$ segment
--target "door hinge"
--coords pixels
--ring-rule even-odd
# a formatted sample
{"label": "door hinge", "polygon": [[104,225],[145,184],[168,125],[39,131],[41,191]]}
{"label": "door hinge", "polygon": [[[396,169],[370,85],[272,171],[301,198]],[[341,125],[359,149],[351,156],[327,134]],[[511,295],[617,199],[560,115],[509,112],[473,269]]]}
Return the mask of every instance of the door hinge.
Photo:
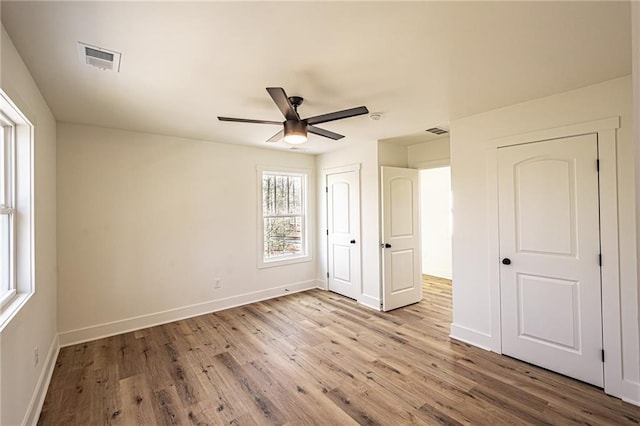
{"label": "door hinge", "polygon": [[328,187],[325,187],[326,193],[328,193]]}
{"label": "door hinge", "polygon": [[596,169],[599,173],[600,169],[600,161],[598,158],[596,161]]}
{"label": "door hinge", "polygon": [[600,253],[598,257],[599,265],[600,266],[602,266],[602,256]]}
{"label": "door hinge", "polygon": [[327,228],[326,233],[327,237],[329,235],[329,231]]}
{"label": "door hinge", "polygon": [[327,272],[327,278],[329,278],[329,272]]}
{"label": "door hinge", "polygon": [[605,352],[603,348],[601,351],[601,359],[604,364],[605,361]]}

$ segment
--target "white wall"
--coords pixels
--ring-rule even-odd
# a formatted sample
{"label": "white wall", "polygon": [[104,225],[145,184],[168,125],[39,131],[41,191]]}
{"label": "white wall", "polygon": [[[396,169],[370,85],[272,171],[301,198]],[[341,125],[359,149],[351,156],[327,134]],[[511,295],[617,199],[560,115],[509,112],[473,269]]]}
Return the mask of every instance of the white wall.
{"label": "white wall", "polygon": [[[35,168],[34,172],[35,254],[35,294],[3,330],[0,335],[0,425],[14,425],[33,421],[38,412],[57,353],[56,318],[56,122],[27,69],[3,27],[2,31],[0,64],[1,74],[0,86],[28,118],[35,127],[34,150]],[[35,367],[33,353],[35,347],[39,347],[40,363]]]}
{"label": "white wall", "polygon": [[351,143],[341,150],[316,156],[316,165],[318,173],[321,177],[318,181],[318,212],[319,216],[318,225],[318,279],[325,283],[327,270],[326,211],[325,181],[323,171],[333,168],[360,163],[361,230],[361,240],[362,290],[358,302],[376,309],[380,309],[381,300],[380,275],[379,221],[378,188],[378,141]]}
{"label": "white wall", "polygon": [[435,168],[420,170],[420,195],[421,235],[422,273],[434,276],[451,279],[452,273],[451,230],[450,221],[451,207],[450,167]]}
{"label": "white wall", "polygon": [[408,168],[408,150],[406,146],[400,145],[392,142],[382,141],[378,141],[378,165],[381,166],[399,167]]}
{"label": "white wall", "polygon": [[[316,286],[316,263],[314,257],[308,262],[257,270],[257,244],[258,192],[255,166],[260,165],[314,169],[314,156],[88,126],[58,123],[58,212],[59,310],[58,325],[62,345],[203,313]],[[311,252],[315,252],[315,186],[310,183]],[[221,289],[213,289],[216,277],[222,280]]]}
{"label": "white wall", "polygon": [[[496,189],[489,186],[489,175],[496,173],[496,163],[490,159],[495,157],[495,146],[490,142],[496,138],[591,121],[621,115],[621,127],[617,132],[619,238],[623,355],[624,379],[632,391],[637,393],[640,374],[638,315],[638,284],[636,270],[636,245],[634,169],[632,134],[632,84],[629,76],[580,89],[523,103],[457,120],[451,123],[451,155],[454,231],[453,236],[453,314],[452,335],[462,335],[467,341],[496,350],[500,349],[494,338],[498,324],[491,322],[500,306],[492,305],[490,278],[500,259],[489,256],[497,250],[490,243],[497,218],[490,215],[491,205]],[[629,394],[629,399],[638,400],[638,395]]]}
{"label": "white wall", "polygon": [[409,146],[407,151],[408,159],[408,167],[413,168],[425,168],[448,165],[450,161],[450,140],[449,135],[441,138],[436,139],[423,143]]}

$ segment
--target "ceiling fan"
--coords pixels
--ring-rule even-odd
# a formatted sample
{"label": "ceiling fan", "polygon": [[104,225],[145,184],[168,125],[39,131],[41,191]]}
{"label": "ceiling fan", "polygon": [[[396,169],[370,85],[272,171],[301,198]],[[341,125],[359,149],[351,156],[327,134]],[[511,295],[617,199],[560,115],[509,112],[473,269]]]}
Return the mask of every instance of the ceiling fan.
{"label": "ceiling fan", "polygon": [[218,116],[219,121],[224,121],[278,125],[283,126],[283,129],[267,140],[267,142],[276,142],[280,140],[284,137],[284,141],[291,144],[300,144],[306,142],[307,138],[307,132],[335,140],[341,139],[345,136],[317,127],[316,124],[324,123],[341,119],[367,114],[370,111],[364,106],[358,107],[315,116],[304,119],[301,119],[297,111],[298,107],[302,104],[304,99],[298,96],[294,96],[288,97],[283,88],[277,87],[267,87],[267,91],[286,119],[282,122],[276,121],[222,117]]}

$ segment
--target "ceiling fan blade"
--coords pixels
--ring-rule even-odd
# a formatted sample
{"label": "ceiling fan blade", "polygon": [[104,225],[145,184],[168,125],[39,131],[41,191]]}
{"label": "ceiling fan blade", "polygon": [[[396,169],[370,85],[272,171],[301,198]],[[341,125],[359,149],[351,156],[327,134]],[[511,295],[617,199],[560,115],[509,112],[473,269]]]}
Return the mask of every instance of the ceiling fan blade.
{"label": "ceiling fan blade", "polygon": [[320,128],[310,125],[307,126],[307,130],[310,134],[311,133],[329,138],[334,140],[338,140],[345,137],[344,136],[344,135],[339,134]]}
{"label": "ceiling fan blade", "polygon": [[266,89],[284,116],[288,120],[301,120],[298,114],[295,110],[283,88],[277,87],[268,87]]}
{"label": "ceiling fan blade", "polygon": [[276,142],[281,141],[284,135],[284,130],[280,130],[280,131],[267,140],[266,142]]}
{"label": "ceiling fan blade", "polygon": [[318,124],[327,122],[361,115],[369,113],[368,109],[364,106],[348,109],[320,115],[308,118],[305,121],[310,125]]}
{"label": "ceiling fan blade", "polygon": [[282,125],[282,122],[276,121],[261,120],[237,118],[223,117],[217,116],[218,120],[222,121],[237,122],[248,123],[265,124]]}

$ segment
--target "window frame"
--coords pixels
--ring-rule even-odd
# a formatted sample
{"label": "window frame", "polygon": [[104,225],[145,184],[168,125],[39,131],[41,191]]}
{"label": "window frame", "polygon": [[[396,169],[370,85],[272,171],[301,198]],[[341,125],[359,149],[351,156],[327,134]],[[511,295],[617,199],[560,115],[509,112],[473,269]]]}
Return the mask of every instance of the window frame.
{"label": "window frame", "polygon": [[25,305],[35,293],[35,238],[34,231],[35,227],[34,202],[34,146],[35,130],[34,126],[23,112],[16,105],[2,89],[0,89],[0,118],[3,128],[7,128],[7,123],[12,124],[11,137],[11,168],[10,173],[11,181],[10,186],[11,192],[9,200],[13,205],[2,207],[5,212],[11,209],[11,224],[12,240],[10,248],[11,254],[12,290],[5,292],[0,292],[0,331],[2,331]]}
{"label": "window frame", "polygon": [[[310,251],[311,246],[310,229],[310,197],[309,197],[311,177],[311,170],[307,169],[301,169],[265,166],[257,166],[256,180],[257,184],[257,255],[258,269],[287,265],[298,263],[311,261],[312,257]],[[265,174],[280,176],[294,176],[302,178],[301,193],[301,214],[293,216],[301,218],[301,238],[302,254],[286,255],[269,258],[265,258],[264,253],[265,245],[264,230],[264,219],[267,217],[279,217],[280,215],[275,216],[271,215],[265,216],[264,211],[263,188],[263,178]],[[288,217],[292,215],[285,215],[281,217]]]}
{"label": "window frame", "polygon": [[0,132],[2,133],[0,141],[0,160],[3,164],[0,170],[4,175],[3,184],[0,190],[0,215],[7,215],[8,219],[9,236],[8,283],[7,288],[0,288],[0,310],[10,303],[17,293],[16,284],[16,219],[15,196],[16,178],[15,173],[16,167],[15,148],[16,124],[0,109]]}

